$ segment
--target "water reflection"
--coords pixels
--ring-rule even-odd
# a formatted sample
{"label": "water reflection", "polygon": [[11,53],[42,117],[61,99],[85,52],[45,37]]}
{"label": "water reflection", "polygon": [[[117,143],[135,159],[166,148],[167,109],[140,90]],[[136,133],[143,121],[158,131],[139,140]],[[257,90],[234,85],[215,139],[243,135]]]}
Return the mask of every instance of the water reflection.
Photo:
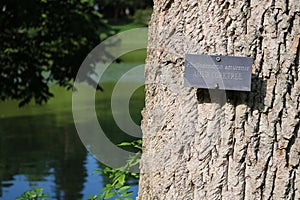
{"label": "water reflection", "polygon": [[[50,194],[51,199],[64,200],[73,200],[86,199],[91,195],[99,194],[102,187],[108,182],[108,178],[92,174],[95,169],[103,168],[104,166],[93,158],[86,150],[82,144],[77,134],[72,117],[71,106],[71,102],[60,101],[54,103],[50,103],[40,108],[33,106],[22,109],[15,115],[11,114],[12,108],[7,108],[10,104],[0,105],[1,114],[0,124],[0,199],[7,200],[13,199],[21,194],[25,191],[37,187],[44,187],[44,193]],[[104,116],[102,111],[101,125],[111,133],[110,138],[116,143],[126,140],[126,134],[121,134],[118,128],[113,123],[110,111]],[[143,99],[131,102],[138,108],[132,113],[134,119],[140,119],[140,111],[143,106]],[[104,99],[98,99],[99,103],[97,109],[106,110],[111,105]],[[137,182],[131,181],[134,191],[133,197],[137,195]],[[71,101],[69,92],[65,97]],[[143,90],[139,93],[143,94]]]}
{"label": "water reflection", "polygon": [[[10,189],[17,182],[28,182],[30,187],[40,183],[47,182],[47,179],[53,180],[55,195],[50,195],[56,199],[63,199],[68,200],[81,199],[82,195],[81,192],[84,186],[83,184],[87,175],[86,170],[84,166],[87,155],[87,153],[77,135],[73,124],[69,123],[61,126],[57,122],[56,115],[47,115],[25,116],[1,119],[0,122],[2,130],[0,134],[1,147],[0,149],[1,163],[0,168],[1,192],[1,196],[12,200],[17,194],[16,190],[11,194]],[[21,188],[17,190],[22,190]]]}

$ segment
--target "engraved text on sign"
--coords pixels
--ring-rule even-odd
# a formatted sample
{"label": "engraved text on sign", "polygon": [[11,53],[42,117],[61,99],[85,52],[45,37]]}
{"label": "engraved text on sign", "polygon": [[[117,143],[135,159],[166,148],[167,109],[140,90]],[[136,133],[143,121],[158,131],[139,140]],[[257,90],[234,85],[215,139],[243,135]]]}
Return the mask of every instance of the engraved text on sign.
{"label": "engraved text on sign", "polygon": [[212,89],[234,90],[241,91],[251,91],[251,80],[252,62],[252,58],[244,57],[222,56],[197,55],[187,54],[185,58],[185,67],[184,78],[185,86],[192,87]]}

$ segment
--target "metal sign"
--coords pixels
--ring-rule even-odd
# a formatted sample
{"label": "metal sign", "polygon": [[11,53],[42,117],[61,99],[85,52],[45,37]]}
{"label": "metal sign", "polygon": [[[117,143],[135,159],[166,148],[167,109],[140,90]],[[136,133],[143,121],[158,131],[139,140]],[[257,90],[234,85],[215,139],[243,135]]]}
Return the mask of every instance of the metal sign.
{"label": "metal sign", "polygon": [[248,57],[223,56],[201,55],[186,54],[185,59],[184,85],[188,87],[204,88],[209,89],[233,90],[240,91],[251,91],[251,79],[252,67],[253,59]]}

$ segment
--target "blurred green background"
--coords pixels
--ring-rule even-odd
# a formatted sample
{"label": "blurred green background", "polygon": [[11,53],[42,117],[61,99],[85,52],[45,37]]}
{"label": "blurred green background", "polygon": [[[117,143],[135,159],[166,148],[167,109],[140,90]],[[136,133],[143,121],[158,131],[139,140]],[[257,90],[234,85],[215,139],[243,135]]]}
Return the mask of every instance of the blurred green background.
{"label": "blurred green background", "polygon": [[[43,187],[46,193],[51,195],[52,199],[72,200],[85,199],[91,195],[99,194],[102,187],[108,180],[106,176],[93,175],[93,170],[105,167],[90,155],[81,142],[75,129],[72,114],[72,87],[77,72],[83,60],[93,48],[108,37],[125,30],[147,26],[152,12],[152,1],[128,0],[68,0],[64,1],[48,0],[0,0],[0,22],[1,26],[0,37],[0,168],[0,199],[7,200],[13,199],[25,191],[37,187]],[[146,49],[130,52],[117,59],[108,69],[104,81],[97,87],[104,90],[97,92],[95,101],[98,118],[101,125],[112,141],[117,144],[125,140],[132,140],[133,138],[124,133],[118,128],[113,119],[110,106],[110,98],[115,81],[124,73],[132,68],[145,62],[146,54]],[[132,97],[130,103],[130,115],[138,125],[141,120],[140,112],[144,105],[144,88],[139,88]],[[90,83],[89,74],[94,70],[92,65],[86,75],[81,77],[81,81]],[[137,180],[128,180],[134,189],[133,198],[137,195]],[[104,62],[108,58],[104,56],[98,59]],[[94,89],[90,86],[86,88]]]}

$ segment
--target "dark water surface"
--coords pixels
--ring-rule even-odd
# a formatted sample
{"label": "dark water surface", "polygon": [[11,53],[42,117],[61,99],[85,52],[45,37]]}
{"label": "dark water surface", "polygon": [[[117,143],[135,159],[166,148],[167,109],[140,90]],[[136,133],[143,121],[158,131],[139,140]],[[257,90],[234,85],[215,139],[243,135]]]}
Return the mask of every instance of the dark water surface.
{"label": "dark water surface", "polygon": [[[109,181],[107,177],[97,174],[93,174],[93,171],[104,167],[101,163],[96,160],[86,149],[81,142],[76,131],[73,120],[71,106],[71,92],[54,87],[55,99],[52,99],[47,105],[39,106],[32,104],[28,105],[21,109],[17,108],[17,103],[11,101],[0,104],[0,199],[7,200],[11,200],[21,195],[24,191],[38,187],[43,187],[46,194],[50,194],[51,199],[68,200],[86,199],[91,195],[99,194],[102,187]],[[122,133],[114,123],[110,110],[110,101],[109,96],[113,85],[108,84],[104,86],[105,92],[96,95],[96,109],[102,111],[99,120],[106,133],[109,132],[109,138],[116,143],[130,139],[126,134]],[[135,93],[135,97],[131,99],[131,115],[134,121],[139,122],[141,119],[140,111],[144,104],[143,88],[142,88]],[[132,197],[137,196],[137,181],[132,182],[134,193]]]}

